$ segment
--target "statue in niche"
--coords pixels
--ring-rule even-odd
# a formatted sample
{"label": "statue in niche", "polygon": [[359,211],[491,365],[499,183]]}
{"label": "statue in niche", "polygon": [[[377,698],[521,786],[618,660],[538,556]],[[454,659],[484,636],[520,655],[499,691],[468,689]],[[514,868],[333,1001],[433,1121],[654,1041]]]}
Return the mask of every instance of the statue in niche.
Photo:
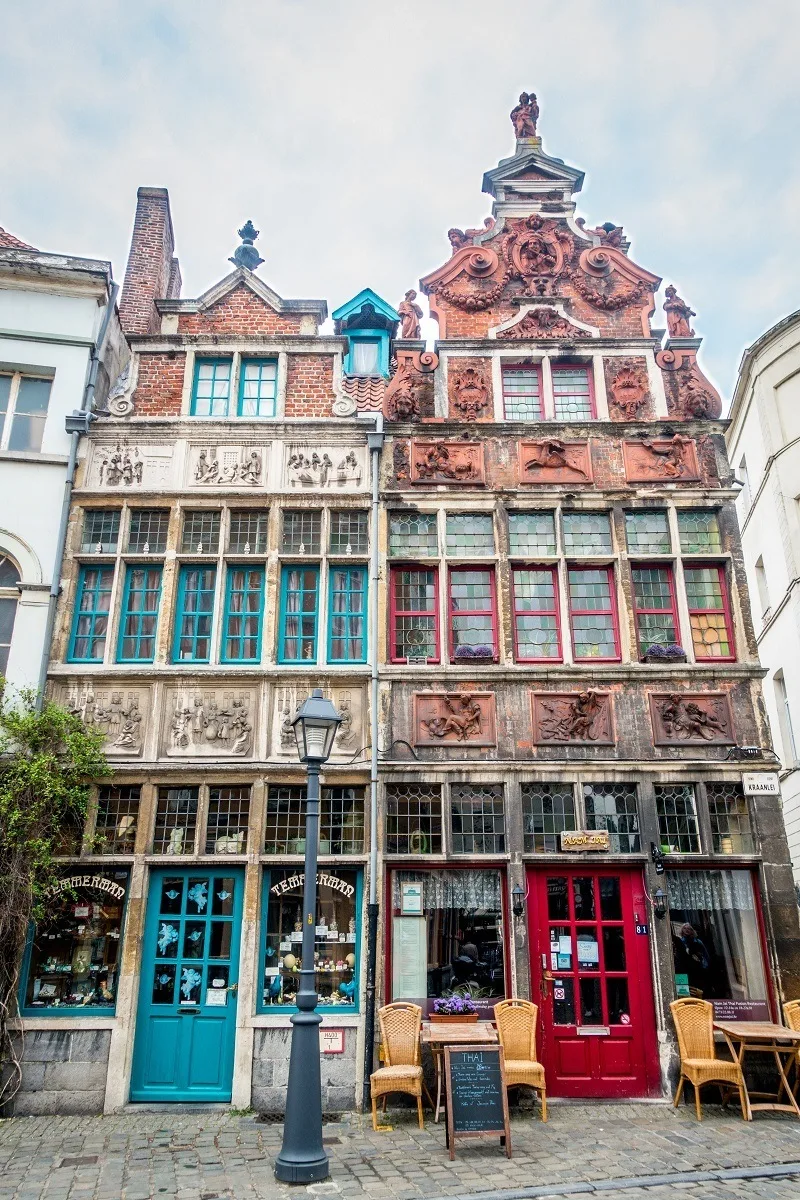
{"label": "statue in niche", "polygon": [[431,737],[442,739],[453,733],[458,741],[467,741],[474,737],[480,736],[482,729],[482,714],[480,705],[473,695],[472,694],[447,695],[442,698],[445,711],[437,716],[421,721]]}
{"label": "statue in niche", "polygon": [[669,285],[665,290],[665,298],[663,306],[667,318],[668,330],[670,338],[690,338],[695,336],[694,331],[690,324],[690,319],[697,314],[680,298],[674,285]]}
{"label": "statue in niche", "polygon": [[718,717],[715,711],[718,702],[716,697],[705,699],[697,697],[688,697],[675,693],[657,701],[658,711],[663,729],[668,739],[675,740],[695,740],[714,741],[727,738],[729,733],[727,720]]}
{"label": "statue in niche", "polygon": [[540,113],[536,95],[531,93],[522,92],[519,98],[519,102],[511,112],[510,117],[518,140],[537,136],[537,123]]}
{"label": "statue in niche", "polygon": [[538,699],[542,710],[546,715],[539,720],[541,739],[561,742],[576,741],[595,741],[601,733],[605,733],[605,720],[608,698],[592,690],[583,691],[573,698],[560,697],[550,700],[543,698]]}
{"label": "statue in niche", "polygon": [[588,480],[589,476],[583,468],[574,464],[568,460],[569,449],[560,439],[543,439],[525,444],[534,450],[533,456],[523,463],[525,471],[548,470],[569,470]]}
{"label": "statue in niche", "polygon": [[420,335],[420,321],[423,316],[423,310],[415,301],[418,293],[411,288],[405,294],[404,300],[399,304],[397,310],[401,320],[401,326],[400,337],[404,339],[418,339]]}
{"label": "statue in niche", "polygon": [[659,445],[648,439],[642,439],[642,444],[654,457],[656,470],[658,474],[668,478],[677,478],[687,472],[686,448],[691,444],[690,440],[676,433],[666,445]]}

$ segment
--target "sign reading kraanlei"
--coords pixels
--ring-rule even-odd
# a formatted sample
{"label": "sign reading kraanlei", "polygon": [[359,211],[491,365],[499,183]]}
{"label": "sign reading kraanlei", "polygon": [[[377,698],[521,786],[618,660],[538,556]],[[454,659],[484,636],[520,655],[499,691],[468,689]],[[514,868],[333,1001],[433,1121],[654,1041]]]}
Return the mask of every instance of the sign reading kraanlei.
{"label": "sign reading kraanlei", "polygon": [[[355,887],[334,875],[319,872],[316,878],[317,886],[330,888],[335,891],[339,892],[347,898],[352,898],[355,892]],[[301,889],[305,882],[305,873],[298,873],[287,878],[272,886],[270,891],[277,896],[283,895],[287,892]]]}
{"label": "sign reading kraanlei", "polygon": [[742,774],[742,784],[745,795],[780,795],[780,786],[778,774],[773,772],[754,772]]}
{"label": "sign reading kraanlei", "polygon": [[122,885],[115,883],[107,878],[99,875],[76,875],[58,881],[45,891],[45,897],[51,898],[64,891],[80,888],[92,888],[109,894],[118,900],[124,899],[125,889]]}
{"label": "sign reading kraanlei", "polygon": [[561,830],[561,851],[610,851],[610,838],[607,830],[587,831],[573,831]]}

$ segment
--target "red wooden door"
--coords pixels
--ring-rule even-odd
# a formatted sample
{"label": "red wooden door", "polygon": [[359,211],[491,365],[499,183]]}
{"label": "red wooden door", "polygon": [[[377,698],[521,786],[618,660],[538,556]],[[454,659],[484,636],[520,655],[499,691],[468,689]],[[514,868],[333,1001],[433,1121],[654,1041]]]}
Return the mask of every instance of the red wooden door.
{"label": "red wooden door", "polygon": [[548,1093],[556,1096],[606,1098],[660,1095],[660,1085],[648,934],[635,931],[649,919],[640,868],[557,868],[529,870],[529,927],[531,932],[533,997],[540,1005],[541,1057],[546,1073]]}

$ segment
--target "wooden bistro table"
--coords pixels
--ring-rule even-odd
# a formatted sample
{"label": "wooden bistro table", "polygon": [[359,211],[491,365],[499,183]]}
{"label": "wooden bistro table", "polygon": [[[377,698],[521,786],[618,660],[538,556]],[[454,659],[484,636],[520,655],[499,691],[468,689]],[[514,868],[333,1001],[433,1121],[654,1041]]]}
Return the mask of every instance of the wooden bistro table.
{"label": "wooden bistro table", "polygon": [[[752,1119],[752,1111],[777,1111],[793,1113],[800,1118],[800,1109],[787,1077],[787,1069],[797,1062],[797,1054],[800,1047],[800,1031],[794,1031],[782,1025],[769,1022],[715,1020],[714,1028],[723,1032],[733,1057],[742,1067],[745,1053],[764,1053],[773,1055],[779,1074],[780,1081],[777,1094],[754,1092],[752,1095],[769,1102],[752,1103],[745,1082],[745,1092],[748,1108],[748,1119]],[[789,1103],[781,1103],[781,1095],[785,1091]]]}
{"label": "wooden bistro table", "polygon": [[442,1105],[442,1091],[444,1047],[448,1045],[458,1046],[471,1045],[495,1045],[499,1042],[497,1032],[491,1021],[463,1022],[423,1021],[420,1036],[421,1045],[430,1047],[436,1070],[437,1090],[435,1113],[435,1122],[439,1121]]}

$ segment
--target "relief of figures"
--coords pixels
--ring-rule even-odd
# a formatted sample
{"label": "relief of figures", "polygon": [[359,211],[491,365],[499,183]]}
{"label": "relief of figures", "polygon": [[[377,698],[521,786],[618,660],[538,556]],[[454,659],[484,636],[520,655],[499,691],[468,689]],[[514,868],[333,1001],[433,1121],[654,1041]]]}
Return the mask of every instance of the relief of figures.
{"label": "relief of figures", "polygon": [[475,442],[450,443],[413,441],[411,457],[411,482],[438,482],[479,483],[483,482],[483,455],[482,446]]}
{"label": "relief of figures", "polygon": [[490,693],[419,693],[414,696],[414,716],[415,745],[463,744],[481,746],[494,745],[496,741],[495,726],[494,695]]}
{"label": "relief of figures", "polygon": [[88,486],[110,488],[151,488],[169,485],[174,447],[170,445],[147,445],[142,447],[119,442],[112,446],[93,443],[87,482]]}
{"label": "relief of figures", "polygon": [[731,715],[727,696],[721,693],[704,693],[698,694],[672,693],[668,694],[650,694],[649,698],[655,743],[660,745],[691,742],[725,744],[733,742]]}
{"label": "relief of figures", "polygon": [[351,450],[343,454],[332,449],[302,450],[294,448],[289,455],[287,462],[287,481],[290,487],[313,488],[336,488],[357,487],[361,485],[363,472],[361,462],[355,452]]}
{"label": "relief of figures", "polygon": [[70,688],[64,705],[83,720],[86,725],[101,732],[105,738],[104,751],[111,756],[120,755],[131,756],[138,755],[142,752],[144,729],[144,719],[142,708],[148,708],[144,692],[116,690],[95,692],[91,684],[80,687]]}
{"label": "relief of figures", "polygon": [[534,742],[567,744],[583,742],[602,744],[614,744],[610,695],[589,690],[573,694],[532,694],[532,706]]}
{"label": "relief of figures", "polygon": [[256,449],[225,449],[220,453],[214,448],[204,448],[199,451],[193,473],[193,482],[203,485],[222,486],[237,483],[256,485],[262,483],[262,456]]}
{"label": "relief of figures", "polygon": [[[365,741],[363,717],[363,691],[359,688],[336,688],[332,690],[326,687],[323,691],[326,697],[332,701],[342,719],[335,736],[332,757],[351,757],[364,747]],[[311,693],[312,687],[294,686],[277,688],[275,693],[274,740],[274,756],[296,759],[297,745],[292,722],[302,704]]]}
{"label": "relief of figures", "polygon": [[671,439],[643,439],[639,442],[625,441],[623,445],[626,479],[630,482],[671,481],[695,481],[700,479],[695,442],[676,433]]}
{"label": "relief of figures", "polygon": [[99,464],[99,484],[107,486],[129,486],[142,483],[143,473],[143,464],[138,447],[129,448],[118,443],[113,451],[106,451]]}
{"label": "relief of figures", "polygon": [[167,756],[208,757],[244,756],[251,752],[253,727],[249,718],[254,704],[250,692],[239,693],[225,692],[220,703],[216,691],[204,692],[189,691],[173,693],[166,749]]}
{"label": "relief of figures", "polygon": [[540,440],[519,442],[520,481],[524,483],[540,483],[547,484],[558,483],[591,482],[591,461],[588,442],[575,442],[567,443],[555,438],[545,438]]}

